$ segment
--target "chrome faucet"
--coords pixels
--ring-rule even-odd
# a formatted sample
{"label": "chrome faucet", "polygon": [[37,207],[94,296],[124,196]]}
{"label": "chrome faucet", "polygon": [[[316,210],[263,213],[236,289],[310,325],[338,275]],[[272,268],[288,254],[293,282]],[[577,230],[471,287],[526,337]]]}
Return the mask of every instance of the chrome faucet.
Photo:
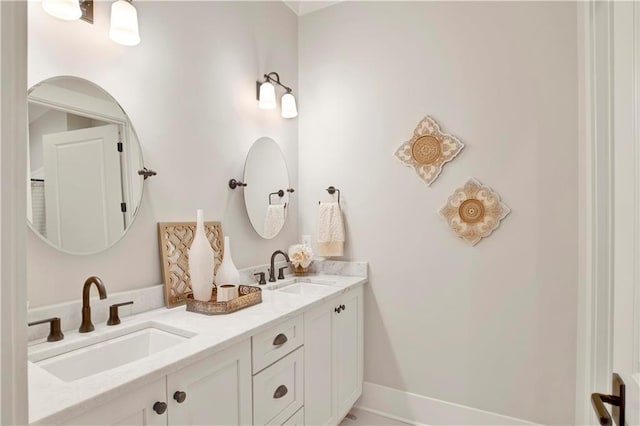
{"label": "chrome faucet", "polygon": [[[275,267],[274,262],[275,258],[278,254],[282,254],[285,258],[287,262],[290,262],[289,256],[284,252],[280,250],[276,250],[271,256],[270,262],[269,277],[269,282],[274,282],[276,281],[275,274]],[[279,272],[278,280],[279,279],[284,279],[283,270],[286,268],[282,268]]]}
{"label": "chrome faucet", "polygon": [[83,286],[82,303],[83,301],[82,312],[82,322],[78,332],[83,333],[94,331],[94,326],[91,320],[90,293],[91,285],[95,284],[99,293],[100,299],[107,299],[107,293],[104,285],[101,279],[96,276],[90,276],[85,282]]}

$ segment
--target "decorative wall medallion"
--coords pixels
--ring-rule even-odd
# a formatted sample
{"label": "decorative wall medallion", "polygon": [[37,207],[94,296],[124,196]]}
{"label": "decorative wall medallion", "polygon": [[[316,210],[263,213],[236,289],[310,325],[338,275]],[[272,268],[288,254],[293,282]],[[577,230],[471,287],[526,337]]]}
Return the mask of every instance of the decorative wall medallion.
{"label": "decorative wall medallion", "polygon": [[472,245],[477,244],[481,239],[489,236],[499,225],[502,219],[508,215],[510,210],[500,199],[499,195],[471,177],[464,186],[455,190],[454,194],[450,196],[445,206],[441,208],[440,213],[446,220],[456,235]]}
{"label": "decorative wall medallion", "polygon": [[418,175],[429,185],[438,177],[441,172],[444,165],[456,157],[463,148],[464,144],[454,136],[441,131],[439,126],[433,118],[426,116],[417,126],[411,139],[400,146],[395,153],[395,156],[409,167],[413,167]]}
{"label": "decorative wall medallion", "polygon": [[[158,232],[163,281],[165,285],[165,301],[168,308],[184,304],[186,300],[186,296],[191,290],[188,262],[188,250],[195,234],[196,222],[169,222],[165,223],[158,223]],[[214,273],[222,262],[223,254],[223,236],[220,222],[205,222],[205,233],[214,251],[215,260],[214,265]]]}

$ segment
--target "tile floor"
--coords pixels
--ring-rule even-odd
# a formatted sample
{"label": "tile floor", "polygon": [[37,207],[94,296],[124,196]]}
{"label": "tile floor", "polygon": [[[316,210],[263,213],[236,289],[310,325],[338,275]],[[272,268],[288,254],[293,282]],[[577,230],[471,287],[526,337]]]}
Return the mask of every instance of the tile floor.
{"label": "tile floor", "polygon": [[344,420],[340,424],[340,426],[405,426],[409,424],[395,420],[376,414],[356,408],[353,408]]}

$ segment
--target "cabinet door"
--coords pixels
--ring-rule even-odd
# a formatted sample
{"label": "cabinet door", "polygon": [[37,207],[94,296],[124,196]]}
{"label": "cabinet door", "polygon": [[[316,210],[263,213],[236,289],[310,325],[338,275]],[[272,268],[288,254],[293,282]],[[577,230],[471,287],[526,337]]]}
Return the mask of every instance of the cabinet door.
{"label": "cabinet door", "polygon": [[[169,409],[168,425],[243,425],[252,423],[251,358],[251,351],[250,340],[242,342],[168,376],[167,377],[167,390]],[[185,400],[179,402],[183,395]]]}
{"label": "cabinet door", "polygon": [[304,313],[304,341],[305,355],[304,370],[305,408],[304,413],[305,425],[333,425],[337,423],[335,404],[333,396],[334,368],[332,330],[333,318],[336,314],[334,310],[338,303],[334,300]]}
{"label": "cabinet door", "polygon": [[166,382],[164,376],[163,378],[130,392],[113,400],[106,402],[101,406],[72,419],[64,423],[67,425],[104,425],[167,426],[167,412],[165,411],[161,414],[157,414],[153,409],[155,402],[166,403]]}
{"label": "cabinet door", "polygon": [[340,311],[334,315],[333,328],[333,344],[335,383],[334,391],[337,399],[337,421],[341,421],[347,414],[362,393],[363,371],[363,331],[362,286],[341,296],[337,303],[340,307]]}

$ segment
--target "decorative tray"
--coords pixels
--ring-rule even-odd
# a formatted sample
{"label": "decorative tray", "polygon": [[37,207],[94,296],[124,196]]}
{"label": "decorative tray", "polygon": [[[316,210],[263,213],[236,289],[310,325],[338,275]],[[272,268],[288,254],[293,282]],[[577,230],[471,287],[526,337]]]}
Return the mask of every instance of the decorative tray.
{"label": "decorative tray", "polygon": [[216,315],[227,314],[258,304],[262,302],[262,291],[259,287],[243,285],[239,285],[238,290],[239,296],[229,301],[217,302],[217,292],[215,286],[212,292],[211,300],[207,302],[200,301],[193,299],[192,293],[188,293],[186,299],[186,311],[193,312],[209,315]]}

